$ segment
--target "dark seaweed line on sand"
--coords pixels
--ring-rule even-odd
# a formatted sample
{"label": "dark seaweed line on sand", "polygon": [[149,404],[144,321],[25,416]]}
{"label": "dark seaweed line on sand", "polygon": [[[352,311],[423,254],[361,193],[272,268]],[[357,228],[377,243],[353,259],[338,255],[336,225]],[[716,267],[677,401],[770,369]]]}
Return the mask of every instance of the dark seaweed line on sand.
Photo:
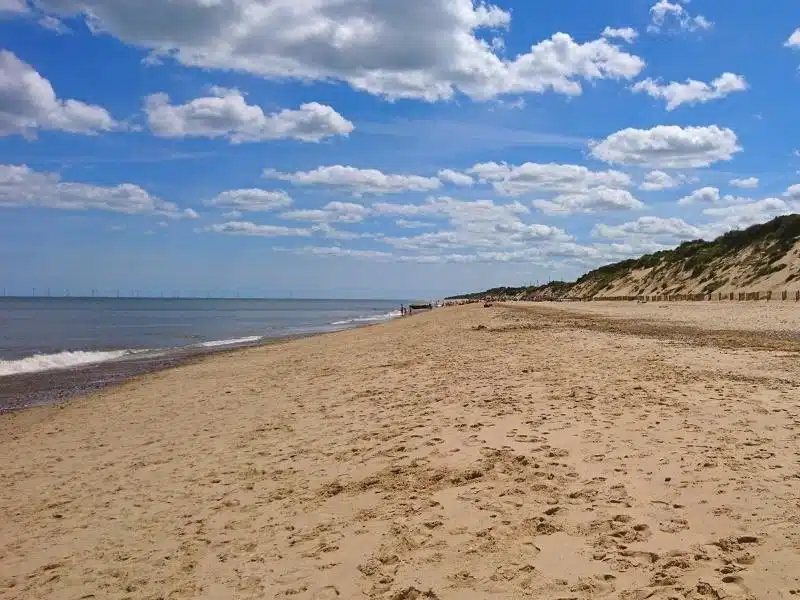
{"label": "dark seaweed line on sand", "polygon": [[[578,329],[667,340],[699,346],[710,346],[726,349],[749,348],[747,349],[793,352],[800,352],[800,336],[796,332],[782,331],[713,330],[689,325],[640,319],[621,319],[597,315],[582,315],[569,311],[550,308],[518,307],[511,305],[502,305],[512,319],[516,316],[526,321],[529,327],[534,320],[537,328],[551,326]],[[526,325],[521,321],[519,325]]]}

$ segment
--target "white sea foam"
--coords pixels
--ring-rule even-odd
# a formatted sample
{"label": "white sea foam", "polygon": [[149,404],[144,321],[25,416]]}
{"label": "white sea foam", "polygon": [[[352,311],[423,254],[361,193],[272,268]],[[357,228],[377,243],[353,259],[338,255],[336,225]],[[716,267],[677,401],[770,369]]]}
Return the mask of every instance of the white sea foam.
{"label": "white sea foam", "polygon": [[394,310],[389,313],[378,315],[357,317],[350,319],[333,322],[330,325],[337,326],[348,325],[362,323],[379,322],[391,320],[401,316],[401,312],[398,310]]}
{"label": "white sea foam", "polygon": [[118,351],[68,351],[52,354],[38,354],[21,359],[13,360],[0,360],[0,377],[26,373],[32,373],[62,369],[114,360],[130,354],[126,349]]}
{"label": "white sea foam", "polygon": [[211,341],[202,343],[197,345],[204,347],[216,347],[230,345],[250,343],[256,342],[261,340],[263,336],[251,336],[247,337],[234,339]]}

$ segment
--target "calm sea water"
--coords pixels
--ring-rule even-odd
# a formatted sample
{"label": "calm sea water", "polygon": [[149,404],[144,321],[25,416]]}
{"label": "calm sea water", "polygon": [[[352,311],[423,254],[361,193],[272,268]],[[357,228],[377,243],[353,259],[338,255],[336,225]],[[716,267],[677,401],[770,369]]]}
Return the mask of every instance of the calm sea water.
{"label": "calm sea water", "polygon": [[0,376],[69,367],[119,358],[134,351],[171,349],[197,346],[210,348],[290,335],[329,331],[388,320],[398,315],[401,301],[373,300],[274,300],[252,299],[135,299],[79,298],[0,298]]}

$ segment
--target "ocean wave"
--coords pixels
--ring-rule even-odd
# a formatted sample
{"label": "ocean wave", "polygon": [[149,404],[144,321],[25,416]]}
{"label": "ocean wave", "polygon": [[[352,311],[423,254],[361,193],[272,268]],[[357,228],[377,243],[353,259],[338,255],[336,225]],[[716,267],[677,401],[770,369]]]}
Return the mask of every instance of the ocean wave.
{"label": "ocean wave", "polygon": [[21,374],[71,368],[77,366],[93,364],[118,359],[132,353],[128,350],[120,350],[118,351],[66,351],[53,354],[38,354],[21,359],[13,360],[0,360],[0,377]]}
{"label": "ocean wave", "polygon": [[198,344],[197,346],[210,348],[215,347],[230,345],[250,343],[257,342],[263,339],[262,336],[250,336],[248,337],[233,339],[210,341]]}
{"label": "ocean wave", "polygon": [[362,323],[379,322],[391,320],[401,316],[400,310],[395,310],[388,313],[377,315],[357,317],[350,319],[333,322],[330,325],[337,326],[348,325]]}

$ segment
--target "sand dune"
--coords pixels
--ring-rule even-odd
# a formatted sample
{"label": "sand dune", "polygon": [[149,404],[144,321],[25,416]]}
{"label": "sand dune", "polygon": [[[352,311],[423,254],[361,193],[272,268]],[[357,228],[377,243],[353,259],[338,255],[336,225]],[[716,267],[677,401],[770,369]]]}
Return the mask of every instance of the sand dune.
{"label": "sand dune", "polygon": [[383,325],[228,354],[143,378],[62,406],[0,416],[4,458],[0,465],[0,598],[219,599],[352,599],[616,598],[633,599],[791,598],[800,594],[800,364],[791,331],[797,317],[775,312],[773,322],[761,306],[728,304],[725,315],[707,318],[698,304],[643,314],[634,304],[445,309]]}

